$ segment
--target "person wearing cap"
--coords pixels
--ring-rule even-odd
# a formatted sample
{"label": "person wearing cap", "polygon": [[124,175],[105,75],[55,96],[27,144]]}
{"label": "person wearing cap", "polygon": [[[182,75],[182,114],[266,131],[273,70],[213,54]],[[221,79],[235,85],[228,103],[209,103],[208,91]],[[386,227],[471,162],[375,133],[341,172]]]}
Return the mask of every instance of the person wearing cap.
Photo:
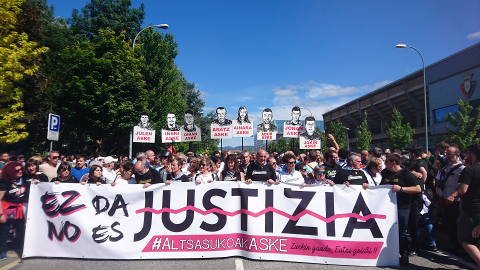
{"label": "person wearing cap", "polygon": [[162,151],[158,154],[159,158],[159,162],[160,164],[158,168],[155,169],[160,172],[161,171],[165,169],[165,164],[168,158],[172,156],[172,154],[170,152],[166,151]]}
{"label": "person wearing cap", "polygon": [[103,170],[102,175],[104,176],[107,183],[110,183],[114,181],[116,177],[116,174],[114,170],[114,165],[115,161],[113,157],[111,156],[107,156],[103,161]]}

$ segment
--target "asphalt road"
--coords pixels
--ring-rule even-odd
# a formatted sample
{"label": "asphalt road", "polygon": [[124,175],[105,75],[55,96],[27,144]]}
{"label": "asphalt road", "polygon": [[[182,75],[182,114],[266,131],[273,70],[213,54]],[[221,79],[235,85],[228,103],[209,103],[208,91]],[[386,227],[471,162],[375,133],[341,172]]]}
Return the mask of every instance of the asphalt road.
{"label": "asphalt road", "polygon": [[[9,269],[15,270],[26,269],[46,270],[59,269],[77,270],[92,269],[118,270],[125,269],[156,269],[183,270],[188,269],[217,270],[232,269],[237,270],[266,269],[285,270],[322,269],[378,269],[375,267],[367,267],[345,266],[298,263],[271,261],[263,261],[253,260],[236,257],[219,259],[185,260],[120,260],[93,260],[71,259],[39,258],[31,258],[21,261],[18,257],[15,252],[9,252],[7,260],[0,262],[0,270]],[[400,269],[475,269],[474,264],[468,263],[462,259],[442,251],[437,252],[423,252],[422,256],[410,257],[410,265],[406,266],[401,266]],[[383,269],[397,269],[400,267],[380,267]]]}

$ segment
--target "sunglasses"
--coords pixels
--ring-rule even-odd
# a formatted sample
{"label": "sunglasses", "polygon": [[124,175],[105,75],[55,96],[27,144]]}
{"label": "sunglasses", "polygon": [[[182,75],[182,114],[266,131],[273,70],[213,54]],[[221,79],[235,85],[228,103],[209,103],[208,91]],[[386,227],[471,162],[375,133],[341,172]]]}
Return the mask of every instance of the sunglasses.
{"label": "sunglasses", "polygon": [[207,165],[205,164],[199,164],[200,167],[203,166]]}
{"label": "sunglasses", "polygon": [[70,171],[70,168],[68,167],[62,167],[61,170],[64,171],[68,171],[66,170]]}
{"label": "sunglasses", "polygon": [[53,159],[57,159],[61,156],[52,156],[54,157],[50,157]]}
{"label": "sunglasses", "polygon": [[316,173],[318,174],[316,175],[320,175],[325,174],[327,173],[324,171],[322,171],[324,172],[320,171]]}
{"label": "sunglasses", "polygon": [[287,162],[287,164],[295,164],[295,162]]}
{"label": "sunglasses", "polygon": [[19,169],[15,170],[15,172],[21,172],[22,170],[23,169]]}

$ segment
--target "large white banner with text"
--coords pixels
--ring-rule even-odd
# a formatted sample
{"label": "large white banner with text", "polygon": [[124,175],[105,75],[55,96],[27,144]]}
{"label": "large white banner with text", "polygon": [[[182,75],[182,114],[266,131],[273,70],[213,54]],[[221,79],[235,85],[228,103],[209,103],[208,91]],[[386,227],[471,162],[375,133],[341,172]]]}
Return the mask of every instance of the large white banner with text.
{"label": "large white banner with text", "polygon": [[24,257],[59,257],[101,259],[160,259],[205,258],[241,256],[253,259],[304,262],[330,264],[377,266],[398,265],[398,235],[396,197],[389,186],[380,186],[364,190],[357,186],[309,186],[303,187],[285,184],[271,185],[265,183],[217,182],[206,184],[176,183],[170,185],[156,184],[144,189],[139,185],[92,185],[41,183],[31,186],[24,253]]}

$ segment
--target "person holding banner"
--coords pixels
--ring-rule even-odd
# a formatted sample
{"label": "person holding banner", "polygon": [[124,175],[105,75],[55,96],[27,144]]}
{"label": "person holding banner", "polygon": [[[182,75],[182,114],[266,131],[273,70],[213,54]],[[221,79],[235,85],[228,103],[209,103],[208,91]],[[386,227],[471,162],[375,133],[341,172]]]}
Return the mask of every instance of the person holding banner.
{"label": "person holding banner", "polygon": [[343,184],[347,186],[352,185],[362,185],[363,188],[366,189],[369,187],[368,181],[363,170],[361,170],[361,155],[357,153],[352,153],[347,157],[346,162],[347,166],[343,169],[337,172],[336,176],[334,179],[335,184]]}
{"label": "person holding banner", "polygon": [[88,178],[84,181],[80,181],[80,183],[84,185],[88,183],[89,184],[95,184],[98,186],[102,184],[106,184],[105,178],[103,177],[102,172],[102,167],[98,165],[92,165],[88,174]]}
{"label": "person holding banner", "polygon": [[165,183],[168,185],[172,183],[173,182],[190,182],[190,178],[181,171],[181,168],[183,161],[182,159],[178,157],[174,157],[169,160],[170,167],[172,172],[168,173]]}
{"label": "person holding banner", "polygon": [[145,160],[143,160],[135,163],[134,167],[135,173],[135,179],[137,180],[137,184],[143,184],[143,188],[148,188],[150,185],[160,183],[164,183],[164,181],[160,176],[159,172],[155,170],[147,168],[145,162],[146,164]]}
{"label": "person holding banner", "polygon": [[27,200],[28,200],[30,188],[31,183],[46,182],[48,182],[48,177],[44,174],[39,171],[39,162],[34,159],[30,159],[26,162],[25,168],[26,168],[24,176],[23,174],[23,179],[25,184]]}
{"label": "person holding banner", "polygon": [[238,162],[236,158],[236,155],[233,154],[229,155],[225,158],[225,163],[226,165],[223,170],[220,174],[220,181],[245,181],[244,176],[244,174],[240,171]]}
{"label": "person holding banner", "polygon": [[23,248],[23,242],[25,229],[25,225],[23,209],[23,203],[26,202],[25,189],[24,183],[22,178],[23,174],[23,168],[22,164],[15,161],[7,162],[2,169],[2,175],[0,179],[0,199],[2,203],[2,208],[0,214],[0,260],[6,260],[7,242],[11,224],[13,226],[16,232],[16,239],[17,249],[22,250]]}
{"label": "person holding banner", "polygon": [[110,184],[114,186],[118,184],[137,184],[137,180],[133,177],[134,169],[133,171],[134,165],[131,161],[124,161],[120,163],[120,167],[121,167],[123,172],[121,175],[117,175],[116,179]]}
{"label": "person holding banner", "polygon": [[57,171],[57,177],[53,178],[52,180],[55,184],[66,183],[79,183],[78,179],[72,175],[71,168],[70,164],[68,162],[65,162],[61,163]]}
{"label": "person holding banner", "polygon": [[267,158],[267,152],[262,149],[257,152],[255,161],[248,166],[246,178],[246,182],[252,183],[252,181],[265,181],[269,184],[275,184],[277,179],[276,177],[276,173],[274,169],[271,165],[266,162]]}
{"label": "person holding banner", "polygon": [[388,154],[385,162],[386,168],[382,172],[382,181],[381,185],[392,185],[392,191],[396,193],[397,199],[398,227],[399,231],[400,257],[400,264],[404,265],[409,264],[409,254],[407,234],[408,223],[411,205],[411,194],[417,194],[423,192],[415,176],[408,171],[402,169],[400,165],[400,156],[396,154]]}
{"label": "person holding banner", "polygon": [[214,173],[212,173],[212,169],[213,163],[209,158],[205,157],[204,157],[200,159],[200,167],[201,173],[196,175],[193,179],[198,184],[202,184],[209,183],[214,181],[218,181],[218,179]]}
{"label": "person holding banner", "polygon": [[315,178],[310,180],[308,184],[318,185],[321,184],[326,185],[330,185],[332,186],[336,184],[331,180],[330,179],[326,179],[326,174],[325,167],[322,165],[318,165],[314,168],[314,172]]}
{"label": "person holding banner", "polygon": [[301,173],[300,172],[295,170],[296,158],[293,154],[289,153],[288,153],[284,155],[283,160],[285,160],[286,165],[285,169],[280,172],[279,175],[279,179],[277,179],[277,183],[282,183],[280,182],[291,184],[295,184],[303,186],[306,186],[305,181]]}

